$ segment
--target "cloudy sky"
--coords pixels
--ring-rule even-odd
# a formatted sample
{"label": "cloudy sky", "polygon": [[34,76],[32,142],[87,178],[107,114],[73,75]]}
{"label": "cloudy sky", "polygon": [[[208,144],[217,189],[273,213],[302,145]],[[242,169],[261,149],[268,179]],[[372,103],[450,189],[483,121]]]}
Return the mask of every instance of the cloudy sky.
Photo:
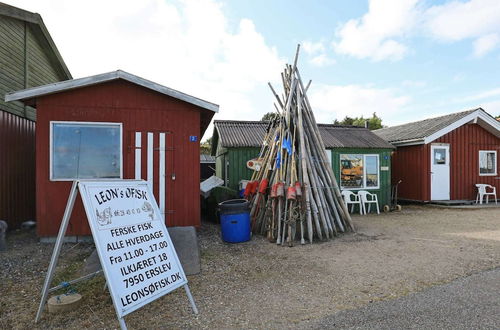
{"label": "cloudy sky", "polygon": [[392,125],[481,106],[492,115],[500,115],[500,1],[496,0],[368,0],[337,1],[321,0],[98,0],[75,1],[55,0],[3,0],[9,4],[41,14],[67,65],[75,78],[121,69],[220,105],[220,111],[214,119],[258,120],[265,113],[273,110],[273,99],[267,85],[268,80],[279,88],[281,70],[285,63],[292,61],[296,45],[302,44],[299,66],[303,80],[312,80],[309,96],[318,121],[328,123],[346,116],[370,116],[374,111],[382,118],[385,125]]}

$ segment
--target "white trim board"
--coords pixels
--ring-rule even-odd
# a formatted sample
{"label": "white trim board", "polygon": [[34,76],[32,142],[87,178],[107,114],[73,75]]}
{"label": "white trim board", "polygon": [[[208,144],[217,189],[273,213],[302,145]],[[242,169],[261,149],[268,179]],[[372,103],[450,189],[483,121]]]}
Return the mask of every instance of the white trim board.
{"label": "white trim board", "polygon": [[395,141],[389,142],[397,147],[404,146],[419,145],[424,144],[428,144],[443,136],[460,127],[470,122],[472,122],[479,125],[492,134],[500,138],[500,122],[499,122],[485,112],[482,108],[478,108],[477,110],[430,135],[427,137],[418,138],[399,141]]}
{"label": "white trim board", "polygon": [[93,85],[115,80],[122,79],[135,84],[158,92],[200,107],[217,113],[220,107],[216,104],[203,100],[181,92],[134,75],[121,70],[116,71],[110,72],[83,78],[68,80],[9,93],[5,95],[5,102],[16,101],[22,101],[42,96],[61,92]]}
{"label": "white trim board", "polygon": [[[423,141],[424,144],[427,144],[437,139],[467,123],[473,121],[492,133],[498,137],[500,137],[500,123],[496,120],[487,114],[481,109],[479,109],[460,119],[448,126],[444,128],[425,138]],[[488,126],[492,128],[493,129],[488,129]]]}

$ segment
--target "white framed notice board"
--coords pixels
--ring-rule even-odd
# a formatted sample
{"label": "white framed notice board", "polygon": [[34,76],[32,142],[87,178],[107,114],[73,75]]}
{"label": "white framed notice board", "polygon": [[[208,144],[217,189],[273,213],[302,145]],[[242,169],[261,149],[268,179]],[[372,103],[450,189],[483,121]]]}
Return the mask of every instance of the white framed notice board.
{"label": "white framed notice board", "polygon": [[153,195],[145,181],[109,181],[105,182],[93,181],[80,181],[78,185],[97,250],[118,317],[120,318],[187,283],[187,279],[174,248],[163,219]]}
{"label": "white framed notice board", "polygon": [[116,180],[104,181],[86,180],[73,182],[43,287],[40,303],[34,323],[40,320],[49,293],[61,288],[61,285],[50,288],[61,249],[78,192],[81,196],[98,255],[103,269],[68,282],[76,283],[90,278],[103,271],[122,330],[127,330],[124,316],[176,289],[183,285],[194,313],[199,313],[190,291],[187,279],[173,245],[155,199],[146,181],[142,180]]}

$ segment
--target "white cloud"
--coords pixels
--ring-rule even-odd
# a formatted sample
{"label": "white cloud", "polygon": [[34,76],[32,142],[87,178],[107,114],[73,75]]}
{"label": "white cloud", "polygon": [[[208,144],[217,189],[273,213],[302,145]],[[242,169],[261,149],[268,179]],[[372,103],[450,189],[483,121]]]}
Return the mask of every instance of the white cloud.
{"label": "white cloud", "polygon": [[310,55],[314,55],[320,53],[324,53],[325,51],[325,47],[323,43],[324,42],[317,42],[305,41],[302,43],[302,47],[306,53]]}
{"label": "white cloud", "polygon": [[446,42],[454,42],[466,39],[475,39],[473,43],[474,57],[481,57],[490,52],[497,47],[500,41],[498,34],[500,31],[500,1],[494,0],[472,0],[465,2],[453,1],[440,5],[430,7],[425,14],[425,28],[433,37]]}
{"label": "white cloud", "polygon": [[369,0],[369,12],[359,19],[352,19],[347,22],[338,29],[336,35],[340,40],[334,42],[334,48],[338,53],[350,55],[359,58],[368,58],[376,61],[387,60],[398,60],[404,57],[408,50],[406,46],[401,42],[396,40],[405,37],[417,23],[418,13],[417,4],[418,0]]}
{"label": "white cloud", "polygon": [[[142,1],[126,0],[103,1],[99,0],[76,1],[54,0],[38,1],[20,0],[15,5],[27,10],[40,13],[61,53],[74,77],[81,77],[121,69],[220,105],[220,113],[215,116],[220,119],[259,119],[262,114],[273,109],[270,101],[268,109],[256,105],[256,99],[269,98],[269,91],[260,87],[269,81],[277,80],[284,64],[275,47],[270,47],[251,21],[243,18],[235,27],[230,27],[222,5],[214,0],[182,0],[174,2],[159,0],[146,0]],[[255,98],[256,91],[261,94]]]}
{"label": "white cloud", "polygon": [[355,117],[360,116],[369,117],[375,112],[384,120],[384,124],[390,124],[393,117],[403,110],[411,102],[410,97],[403,95],[397,95],[395,91],[391,89],[386,89],[374,88],[369,86],[349,85],[344,86],[332,85],[312,85],[308,94],[317,120],[322,123],[332,122],[335,118],[341,120],[346,116]]}
{"label": "white cloud", "polygon": [[498,34],[494,33],[493,33],[481,37],[474,41],[474,55],[477,57],[481,57],[488,53],[497,47],[500,41]]}
{"label": "white cloud", "polygon": [[314,66],[321,67],[332,65],[336,63],[335,59],[331,58],[327,53],[327,48],[323,41],[317,42],[305,41],[302,43],[302,47],[308,58],[308,62]]}
{"label": "white cloud", "polygon": [[443,42],[455,42],[467,39],[473,39],[474,56],[481,57],[496,48],[500,43],[500,1],[492,0],[449,1],[443,4],[428,7],[424,9],[425,1],[419,0],[369,0],[369,11],[361,18],[351,19],[337,29],[336,36],[333,45],[336,52],[363,59],[370,59],[374,61],[389,60],[398,60],[404,57],[409,51],[405,38],[421,33]]}
{"label": "white cloud", "polygon": [[329,57],[325,54],[321,54],[314,57],[309,60],[310,63],[315,66],[322,67],[335,64],[336,62],[335,60]]}
{"label": "white cloud", "polygon": [[500,96],[500,88],[494,88],[496,89],[492,89],[479,92],[475,94],[460,98],[459,98],[453,101],[460,102],[466,102],[482,100],[487,99],[493,97]]}
{"label": "white cloud", "polygon": [[500,100],[496,100],[494,101],[488,102],[481,104],[481,107],[492,116],[499,116],[500,114]]}
{"label": "white cloud", "polygon": [[431,34],[436,37],[445,41],[457,41],[469,38],[476,38],[500,29],[500,2],[496,0],[472,0],[467,2],[459,1],[452,1],[441,5],[433,6],[426,10],[425,16],[426,25]]}

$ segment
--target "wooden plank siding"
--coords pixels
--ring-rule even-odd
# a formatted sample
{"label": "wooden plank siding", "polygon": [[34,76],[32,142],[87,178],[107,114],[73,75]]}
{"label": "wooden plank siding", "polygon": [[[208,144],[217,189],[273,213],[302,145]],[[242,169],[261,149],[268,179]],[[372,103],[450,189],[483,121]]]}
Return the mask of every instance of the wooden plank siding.
{"label": "wooden plank siding", "polygon": [[500,192],[500,172],[497,159],[497,176],[479,176],[479,150],[497,150],[497,158],[500,154],[500,139],[476,124],[471,123],[462,126],[426,145],[404,146],[398,146],[393,156],[392,166],[393,172],[393,183],[402,178],[403,181],[399,187],[399,196],[404,199],[428,202],[431,198],[430,154],[432,143],[448,144],[450,148],[450,200],[474,200],[477,192],[474,184],[483,183],[494,185]]}
{"label": "wooden plank siding", "polygon": [[239,189],[239,182],[242,180],[250,180],[253,173],[253,170],[248,169],[246,165],[247,161],[258,156],[260,149],[258,148],[253,148],[248,147],[244,148],[228,148],[227,158],[229,162],[228,171],[228,181],[226,185],[231,188],[237,190]]}
{"label": "wooden plank siding", "polygon": [[54,63],[54,59],[49,58],[50,46],[40,31],[37,32],[37,24],[31,23],[12,17],[0,15],[0,161],[0,219],[7,221],[11,229],[18,228],[22,222],[29,220],[36,220],[35,197],[35,110],[18,102],[5,103],[4,99],[6,93],[59,81],[70,78],[60,69],[61,63]]}
{"label": "wooden plank siding", "polygon": [[25,27],[24,22],[6,17],[0,16],[0,101],[0,109],[24,117],[24,107],[17,103],[6,103],[3,98],[7,92],[23,89],[25,85],[24,78],[25,74],[24,59],[24,39]]}
{"label": "wooden plank siding", "polygon": [[425,200],[426,196],[431,196],[428,192],[428,175],[424,174],[430,171],[425,169],[426,164],[430,162],[428,155],[430,151],[423,145],[413,145],[415,146],[398,147],[392,156],[392,182],[396,184],[399,180],[403,180],[398,187],[398,197],[401,198],[411,200]]}
{"label": "wooden plank siding", "polygon": [[[167,194],[166,209],[166,222],[168,226],[200,226],[199,184],[200,170],[199,142],[190,142],[190,135],[200,137],[200,118],[202,109],[190,104],[123,80],[116,80],[96,85],[40,97],[37,103],[37,129],[36,133],[37,153],[36,157],[37,171],[37,218],[39,222],[37,228],[39,236],[53,236],[57,234],[71,185],[71,181],[50,181],[49,172],[50,121],[116,122],[122,123],[123,145],[123,178],[130,179],[135,177],[135,132],[165,132],[167,140],[166,165]],[[67,234],[73,236],[91,235],[80,198],[78,197]],[[158,171],[158,157],[154,156],[154,171]],[[143,151],[146,147],[147,139],[143,133],[142,140]],[[158,189],[155,184],[153,191],[158,200]],[[144,175],[147,167],[144,162],[141,167]],[[154,141],[154,148],[158,148],[158,141]]]}
{"label": "wooden plank siding", "polygon": [[64,80],[64,76],[62,76],[55,65],[46,65],[51,64],[51,60],[46,50],[48,46],[47,42],[42,39],[33,28],[29,28],[28,31],[27,46],[29,50],[28,71],[28,75],[27,88],[48,84],[47,81],[57,81]]}
{"label": "wooden plank siding", "polygon": [[[260,148],[254,147],[225,148],[221,147],[219,142],[217,149],[216,156],[216,176],[225,179],[225,169],[226,171],[225,161],[229,161],[227,181],[226,186],[237,191],[240,180],[250,180],[253,172],[246,167],[247,161],[258,156]],[[380,171],[380,187],[377,189],[368,189],[371,193],[376,193],[378,197],[380,207],[390,202],[391,186],[391,154],[392,150],[388,149],[352,148],[338,148],[334,149],[329,149],[332,154],[332,168],[338,182],[340,177],[340,154],[375,154],[379,155],[379,166],[389,167],[389,171]]]}
{"label": "wooden plank siding", "polygon": [[[379,206],[382,211],[382,206],[390,203],[391,187],[391,154],[392,150],[388,149],[356,148],[337,148],[331,149],[332,155],[332,169],[340,187],[340,154],[361,154],[365,155],[369,154],[372,155],[374,154],[379,156],[379,189],[358,189],[361,190],[365,190],[371,193],[376,193],[379,202]],[[388,167],[389,171],[382,171],[380,167]],[[352,191],[356,192],[359,190],[354,190]]]}
{"label": "wooden plank siding", "polygon": [[[500,192],[500,170],[497,158],[497,176],[479,176],[479,150],[497,150],[497,157],[500,156],[500,139],[495,136],[476,124],[466,124],[432,142],[439,143],[445,143],[450,145],[450,198],[453,200],[471,200],[475,199],[477,191],[475,184],[480,183],[490,184],[496,187],[497,192]],[[428,154],[430,158],[430,148]]]}

